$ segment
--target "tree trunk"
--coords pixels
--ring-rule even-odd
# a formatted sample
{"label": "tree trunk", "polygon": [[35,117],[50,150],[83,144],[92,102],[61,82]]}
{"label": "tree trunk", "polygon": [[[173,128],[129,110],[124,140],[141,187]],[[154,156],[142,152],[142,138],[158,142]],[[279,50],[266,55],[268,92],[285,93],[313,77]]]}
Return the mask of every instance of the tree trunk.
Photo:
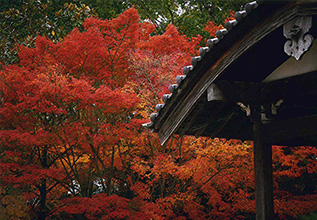
{"label": "tree trunk", "polygon": [[[42,178],[44,179],[41,179],[41,183],[39,188],[40,194],[40,209],[38,213],[38,220],[45,220],[49,211],[46,205],[47,191],[47,187],[46,178]],[[41,164],[44,169],[48,169],[47,152],[46,146],[42,152]]]}
{"label": "tree trunk", "polygon": [[46,179],[42,179],[42,182],[39,189],[40,191],[40,209],[38,215],[38,220],[45,220],[47,216],[48,210],[47,206],[46,205],[46,198],[47,194],[46,183]]}

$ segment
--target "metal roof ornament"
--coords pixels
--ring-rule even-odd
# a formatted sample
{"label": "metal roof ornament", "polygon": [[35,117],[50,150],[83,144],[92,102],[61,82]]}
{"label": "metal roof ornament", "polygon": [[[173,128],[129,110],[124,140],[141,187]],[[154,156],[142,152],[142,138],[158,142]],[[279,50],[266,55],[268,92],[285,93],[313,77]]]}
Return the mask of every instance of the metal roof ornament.
{"label": "metal roof ornament", "polygon": [[298,17],[284,24],[283,28],[283,32],[284,36],[288,39],[284,45],[284,49],[285,53],[291,56],[295,57],[296,60],[299,60],[304,53],[309,49],[312,44],[314,40],[313,36],[308,33],[312,26],[312,16],[305,16],[301,17]]}

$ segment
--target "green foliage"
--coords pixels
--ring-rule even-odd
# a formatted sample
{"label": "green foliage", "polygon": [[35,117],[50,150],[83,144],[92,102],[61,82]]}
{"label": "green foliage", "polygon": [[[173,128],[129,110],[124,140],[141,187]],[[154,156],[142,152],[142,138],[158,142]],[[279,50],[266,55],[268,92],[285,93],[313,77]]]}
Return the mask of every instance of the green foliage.
{"label": "green foliage", "polygon": [[77,1],[65,0],[67,1],[59,0],[51,1],[53,0],[16,0],[14,1],[4,0],[4,2],[0,7],[0,63],[8,64],[13,63],[18,61],[17,50],[17,45],[22,44],[29,46],[34,45],[34,42],[37,35],[41,35],[50,38],[54,43],[60,40],[64,37],[75,27],[80,28],[83,21],[93,13],[89,7]]}
{"label": "green foliage", "polygon": [[130,1],[118,0],[83,0],[81,1],[90,7],[93,8],[96,13],[100,18],[107,19],[116,17],[128,8],[128,4],[124,3]]}
{"label": "green foliage", "polygon": [[209,20],[218,24],[222,24],[225,19],[231,11],[236,11],[241,9],[248,0],[229,1],[229,0],[224,1],[216,0],[155,0],[151,1],[143,0],[130,0],[129,3],[136,6],[135,7],[139,12],[141,16],[141,19],[150,19],[157,27],[157,33],[160,34],[164,32],[168,24],[172,23],[179,28],[180,32],[188,37],[192,37],[200,34],[205,38],[210,37],[207,32],[204,31],[204,27]]}
{"label": "green foliage", "polygon": [[298,219],[300,220],[313,220],[317,219],[317,212],[313,212],[315,213],[311,213],[310,215],[302,216]]}
{"label": "green foliage", "polygon": [[168,24],[172,24],[178,27],[180,32],[188,37],[193,37],[199,34],[206,38],[211,37],[204,29],[207,22],[211,21],[221,25],[231,11],[236,11],[241,9],[249,0],[237,0],[233,1],[227,0],[155,0],[147,1],[149,0],[126,0],[128,1],[120,0],[117,1],[113,0],[108,0],[104,1],[100,0],[81,0],[86,4],[95,9],[96,12],[100,18],[106,19],[117,16],[118,14],[131,7],[135,7],[138,11],[143,21],[150,21],[157,26],[156,27],[155,34],[163,34],[167,28]]}

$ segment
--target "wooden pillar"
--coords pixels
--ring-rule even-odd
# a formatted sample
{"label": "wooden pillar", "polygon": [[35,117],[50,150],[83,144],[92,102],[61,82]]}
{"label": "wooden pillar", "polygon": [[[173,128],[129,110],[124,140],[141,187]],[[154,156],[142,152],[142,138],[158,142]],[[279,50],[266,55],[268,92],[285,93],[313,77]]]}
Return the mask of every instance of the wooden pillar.
{"label": "wooden pillar", "polygon": [[272,167],[272,145],[269,143],[265,143],[263,129],[262,131],[261,126],[262,122],[258,121],[253,125],[254,145],[254,156],[255,178],[255,187],[256,209],[256,220],[273,220],[274,218],[273,190]]}

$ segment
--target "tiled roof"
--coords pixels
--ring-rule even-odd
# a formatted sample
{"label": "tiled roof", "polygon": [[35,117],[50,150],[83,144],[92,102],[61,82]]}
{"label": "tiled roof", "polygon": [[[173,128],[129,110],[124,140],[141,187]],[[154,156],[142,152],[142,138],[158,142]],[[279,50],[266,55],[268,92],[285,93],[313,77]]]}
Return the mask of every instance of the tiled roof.
{"label": "tiled roof", "polygon": [[176,83],[178,84],[173,84],[169,85],[170,94],[163,95],[162,99],[165,104],[157,104],[155,108],[156,112],[151,114],[150,117],[151,122],[142,125],[150,129],[154,129],[156,120],[157,121],[164,110],[164,107],[169,104],[173,98],[173,94],[176,94],[182,85],[186,81],[188,77],[193,71],[198,63],[203,60],[205,55],[211,51],[216,44],[220,44],[225,35],[230,34],[230,32],[238,23],[243,21],[247,15],[251,13],[254,9],[258,7],[258,2],[256,1],[245,4],[244,10],[236,12],[235,15],[235,20],[227,21],[224,29],[218,30],[215,34],[216,38],[211,39],[207,40],[207,47],[200,47],[199,52],[200,56],[196,56],[191,59],[191,65],[183,67],[183,71],[184,75],[178,75],[176,78]]}

